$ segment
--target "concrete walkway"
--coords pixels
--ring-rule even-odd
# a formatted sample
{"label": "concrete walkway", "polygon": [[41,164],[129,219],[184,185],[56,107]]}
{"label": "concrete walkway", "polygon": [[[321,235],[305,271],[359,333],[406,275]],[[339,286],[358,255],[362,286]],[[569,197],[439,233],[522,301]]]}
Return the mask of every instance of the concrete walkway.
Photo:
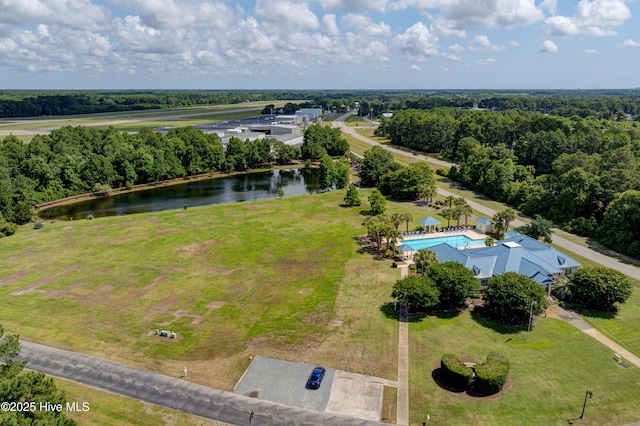
{"label": "concrete walkway", "polygon": [[192,383],[184,380],[134,368],[108,361],[27,341],[20,340],[21,349],[18,359],[28,361],[27,368],[94,387],[103,390],[204,417],[236,425],[269,425],[273,426],[290,425],[314,426],[318,425],[373,426],[382,423],[342,415],[301,409],[261,400]]}
{"label": "concrete walkway", "polygon": [[[398,361],[398,383],[397,406],[397,411],[396,424],[400,426],[409,426],[409,356],[408,325],[406,311],[403,315],[401,310],[399,325],[399,338]],[[401,278],[405,278],[409,273],[409,265],[400,265],[399,268],[401,272]]]}
{"label": "concrete walkway", "polygon": [[578,314],[574,312],[565,310],[559,305],[554,304],[549,306],[546,314],[550,317],[555,318],[568,322],[586,334],[600,342],[622,357],[625,360],[640,368],[640,358],[633,354],[599,332],[589,324]]}

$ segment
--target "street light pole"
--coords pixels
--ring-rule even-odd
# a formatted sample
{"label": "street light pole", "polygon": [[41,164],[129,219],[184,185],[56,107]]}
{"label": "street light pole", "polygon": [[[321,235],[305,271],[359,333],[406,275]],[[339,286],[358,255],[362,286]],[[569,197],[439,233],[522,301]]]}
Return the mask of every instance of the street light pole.
{"label": "street light pole", "polygon": [[584,419],[584,416],[587,402],[587,398],[592,398],[593,394],[593,392],[588,390],[586,390],[585,397],[584,401],[583,408],[581,415],[579,418],[580,419]]}

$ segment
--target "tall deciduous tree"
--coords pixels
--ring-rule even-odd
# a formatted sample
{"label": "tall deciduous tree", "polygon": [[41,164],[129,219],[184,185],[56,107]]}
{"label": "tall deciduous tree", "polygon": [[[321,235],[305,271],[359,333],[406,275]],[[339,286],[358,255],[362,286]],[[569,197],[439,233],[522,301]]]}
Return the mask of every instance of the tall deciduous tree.
{"label": "tall deciduous tree", "polygon": [[539,215],[535,215],[535,218],[530,223],[520,227],[515,228],[516,231],[529,236],[537,240],[541,238],[547,243],[551,243],[552,239],[551,235],[552,231],[551,229],[553,225],[550,221],[543,218]]}
{"label": "tall deciduous tree", "polygon": [[351,184],[347,189],[347,191],[344,200],[346,205],[350,207],[362,205],[359,196],[358,191],[355,185]]}
{"label": "tall deciduous tree", "polygon": [[628,300],[632,292],[632,288],[626,277],[621,272],[605,267],[582,267],[575,272],[571,278],[568,286],[572,297],[572,301],[576,302],[586,307],[598,309],[609,309],[616,303],[623,303]]}
{"label": "tall deciduous tree", "polygon": [[412,275],[399,280],[395,283],[390,297],[395,299],[400,303],[405,303],[410,311],[425,311],[437,305],[439,300],[439,292],[434,283],[428,278],[421,276]]}
{"label": "tall deciduous tree", "polygon": [[378,190],[374,189],[371,194],[368,198],[371,208],[370,213],[375,216],[379,215],[384,213],[386,209],[386,199]]}
{"label": "tall deciduous tree", "polygon": [[431,264],[426,270],[426,276],[430,278],[436,285],[440,294],[439,303],[439,307],[444,309],[464,306],[467,297],[475,290],[479,289],[480,285],[478,281],[471,270],[466,268],[465,266],[458,262],[449,261],[441,264]]}
{"label": "tall deciduous tree", "polygon": [[392,154],[383,148],[378,146],[375,146],[364,153],[360,174],[361,180],[364,186],[372,187],[377,185],[381,177],[389,171],[401,169],[401,167],[394,159]]}
{"label": "tall deciduous tree", "polygon": [[507,272],[490,279],[484,295],[486,301],[485,310],[489,315],[504,323],[511,324],[526,324],[529,319],[530,312],[537,316],[543,313],[548,305],[546,299],[546,294],[543,287],[528,277],[514,272]]}

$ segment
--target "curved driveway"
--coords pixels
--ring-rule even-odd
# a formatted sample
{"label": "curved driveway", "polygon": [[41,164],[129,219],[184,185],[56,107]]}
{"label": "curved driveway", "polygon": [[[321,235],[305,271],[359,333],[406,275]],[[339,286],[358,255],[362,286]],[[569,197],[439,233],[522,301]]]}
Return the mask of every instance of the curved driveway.
{"label": "curved driveway", "polygon": [[[203,417],[238,425],[306,425],[310,426],[323,425],[366,426],[381,425],[381,423],[334,414],[301,409],[252,398],[188,382],[188,381],[130,367],[120,364],[22,340],[19,359],[28,361],[27,368],[133,398],[183,411]],[[251,412],[255,413],[250,423]]]}
{"label": "curved driveway", "polygon": [[[635,279],[640,280],[640,268],[620,261],[616,259],[602,254],[587,247],[582,246],[559,236],[553,235],[553,241],[556,245],[607,267],[617,270],[630,277]],[[341,128],[342,131],[359,140],[370,145],[376,145],[395,153],[407,155],[407,152],[390,146],[381,144],[367,137],[360,135],[351,128],[346,125],[345,120],[351,114],[345,114],[334,121],[334,127]],[[496,213],[496,211],[471,200],[467,199],[470,206],[475,210],[491,217]],[[442,167],[452,167],[453,163],[448,162],[421,155],[417,155],[418,158]],[[453,195],[457,197],[460,196],[444,189],[438,188],[438,193],[445,196]],[[521,226],[526,224],[522,221],[517,219],[511,222],[515,226]]]}

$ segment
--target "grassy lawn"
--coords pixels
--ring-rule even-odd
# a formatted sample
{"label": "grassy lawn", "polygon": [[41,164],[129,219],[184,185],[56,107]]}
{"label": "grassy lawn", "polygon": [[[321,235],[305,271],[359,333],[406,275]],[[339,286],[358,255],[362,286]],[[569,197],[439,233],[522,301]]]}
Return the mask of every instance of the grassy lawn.
{"label": "grassy lawn", "polygon": [[[537,318],[529,336],[526,331],[515,332],[482,320],[466,311],[460,315],[444,315],[428,317],[422,321],[410,323],[410,424],[421,424],[429,414],[431,420],[429,424],[440,425],[472,424],[477,425],[566,425],[568,420],[580,417],[586,389],[593,391],[593,397],[588,403],[585,418],[579,424],[627,424],[640,422],[640,410],[634,402],[640,400],[640,370],[636,368],[625,369],[612,360],[611,351],[567,323],[549,318]],[[461,357],[483,362],[490,351],[500,352],[510,360],[510,381],[498,397],[480,398],[448,391],[437,385],[432,377],[433,370],[439,368],[441,356],[449,351]]]}
{"label": "grassy lawn", "polygon": [[[202,384],[230,390],[249,363],[249,356],[258,354],[342,368],[343,359],[348,358],[350,371],[367,372],[374,361],[378,376],[396,379],[397,323],[380,314],[380,306],[389,300],[389,294],[399,272],[386,261],[374,261],[361,249],[355,237],[363,232],[361,210],[340,208],[344,190],[329,193],[273,200],[191,208],[182,210],[80,221],[48,223],[39,231],[24,226],[11,238],[3,239],[0,248],[0,297],[3,301],[2,322],[7,332],[20,334],[24,338],[168,374],[180,375],[184,364]],[[159,339],[151,334],[155,329],[169,329],[179,334],[176,340]]]}
{"label": "grassy lawn", "polygon": [[223,426],[228,424],[193,415],[134,399],[103,391],[62,379],[56,379],[56,386],[65,391],[68,402],[78,402],[81,407],[83,402],[89,402],[89,410],[85,412],[67,412],[67,417],[74,419],[78,424],[83,425],[126,426],[131,425],[134,419],[137,426],[156,426],[160,425],[171,426],[187,425],[192,426]]}

